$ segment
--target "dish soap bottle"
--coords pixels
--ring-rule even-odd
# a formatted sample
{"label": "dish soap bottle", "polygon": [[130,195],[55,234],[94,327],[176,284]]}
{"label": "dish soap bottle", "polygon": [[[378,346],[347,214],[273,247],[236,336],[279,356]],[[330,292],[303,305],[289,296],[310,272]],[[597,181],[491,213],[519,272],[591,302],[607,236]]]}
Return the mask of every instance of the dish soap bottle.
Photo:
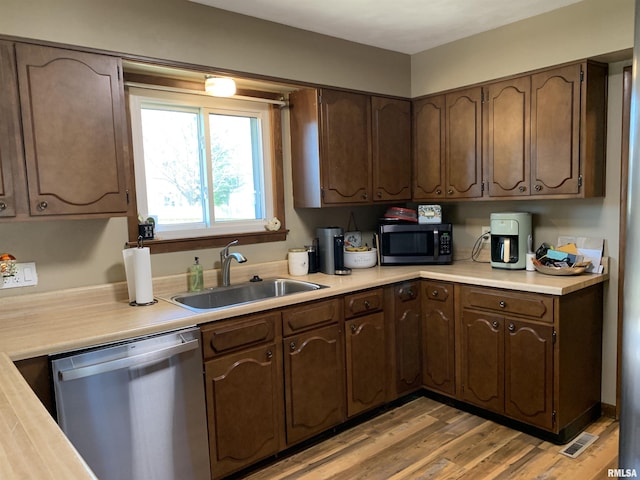
{"label": "dish soap bottle", "polygon": [[188,272],[188,288],[189,292],[195,292],[203,290],[203,270],[202,265],[199,264],[199,257],[195,257],[195,263],[189,267]]}

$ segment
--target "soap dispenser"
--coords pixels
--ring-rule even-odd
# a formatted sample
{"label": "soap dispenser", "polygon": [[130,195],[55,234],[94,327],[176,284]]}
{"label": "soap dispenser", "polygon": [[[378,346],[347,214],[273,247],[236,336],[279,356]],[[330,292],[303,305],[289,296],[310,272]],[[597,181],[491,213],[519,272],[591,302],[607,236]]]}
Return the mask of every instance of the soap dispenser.
{"label": "soap dispenser", "polygon": [[189,267],[188,272],[188,288],[189,292],[193,292],[202,291],[204,283],[203,278],[203,270],[202,265],[199,264],[199,257],[195,257],[195,263]]}

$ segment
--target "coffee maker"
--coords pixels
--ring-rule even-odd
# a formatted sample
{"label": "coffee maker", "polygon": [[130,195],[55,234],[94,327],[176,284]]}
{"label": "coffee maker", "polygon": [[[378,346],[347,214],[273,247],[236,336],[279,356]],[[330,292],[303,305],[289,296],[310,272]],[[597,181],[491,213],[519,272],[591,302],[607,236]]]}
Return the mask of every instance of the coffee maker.
{"label": "coffee maker", "polygon": [[344,266],[344,236],[343,229],[339,227],[320,227],[316,229],[316,235],[318,239],[318,244],[320,271],[325,274],[346,275],[351,274],[351,269]]}
{"label": "coffee maker", "polygon": [[532,233],[531,218],[531,214],[524,212],[507,212],[505,213],[491,213],[490,218],[491,267],[495,268],[512,269],[525,269],[526,265],[526,254],[529,247],[529,239]]}

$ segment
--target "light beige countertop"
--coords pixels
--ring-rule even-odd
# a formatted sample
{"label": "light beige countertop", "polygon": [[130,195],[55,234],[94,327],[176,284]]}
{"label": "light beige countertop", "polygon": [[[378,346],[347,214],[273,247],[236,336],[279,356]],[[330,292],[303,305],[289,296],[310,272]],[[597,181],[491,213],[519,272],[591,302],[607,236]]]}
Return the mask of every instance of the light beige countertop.
{"label": "light beige countertop", "polygon": [[[128,302],[126,284],[122,283],[60,291],[0,298],[1,311],[0,326],[0,478],[8,480],[22,480],[26,478],[76,479],[95,478],[13,365],[12,361],[67,351],[242,315],[408,280],[422,278],[554,295],[564,295],[607,280],[608,274],[585,274],[574,276],[549,276],[534,272],[494,269],[489,264],[463,261],[450,265],[432,266],[377,267],[355,270],[348,276],[327,275],[319,273],[295,278],[314,282],[330,287],[204,313],[196,313],[165,300],[172,295],[186,290],[186,274],[154,279],[154,294],[159,303],[144,307],[131,307]],[[233,284],[245,281],[257,274],[263,278],[288,277],[286,260],[258,265],[234,265],[231,275]],[[218,271],[206,271],[205,286],[217,286]]]}

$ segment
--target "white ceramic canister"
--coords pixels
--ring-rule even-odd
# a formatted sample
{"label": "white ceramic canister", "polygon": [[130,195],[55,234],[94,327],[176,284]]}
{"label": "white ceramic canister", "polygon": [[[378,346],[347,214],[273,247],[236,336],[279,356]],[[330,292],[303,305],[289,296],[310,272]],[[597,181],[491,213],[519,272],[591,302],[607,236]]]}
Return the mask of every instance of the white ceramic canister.
{"label": "white ceramic canister", "polygon": [[288,252],[288,266],[289,274],[295,276],[307,275],[309,263],[308,265],[309,258],[307,250],[304,248],[291,248]]}

